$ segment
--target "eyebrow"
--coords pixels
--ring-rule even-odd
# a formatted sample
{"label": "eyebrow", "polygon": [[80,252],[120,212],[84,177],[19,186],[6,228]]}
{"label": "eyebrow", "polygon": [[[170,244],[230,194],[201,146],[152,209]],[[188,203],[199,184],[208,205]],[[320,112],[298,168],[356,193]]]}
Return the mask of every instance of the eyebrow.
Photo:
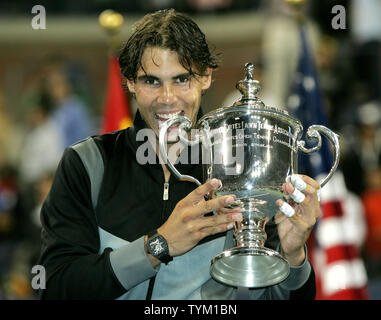
{"label": "eyebrow", "polygon": [[[143,81],[143,82],[147,80],[159,80],[161,79],[153,75],[146,74],[138,77],[137,76],[137,81]],[[171,77],[172,80],[182,77],[189,77],[192,75],[188,72],[180,74]]]}

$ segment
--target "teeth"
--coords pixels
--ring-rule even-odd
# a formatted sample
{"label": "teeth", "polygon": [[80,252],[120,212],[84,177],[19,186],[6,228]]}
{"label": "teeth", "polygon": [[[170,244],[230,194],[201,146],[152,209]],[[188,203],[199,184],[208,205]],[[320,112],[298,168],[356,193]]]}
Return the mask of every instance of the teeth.
{"label": "teeth", "polygon": [[171,113],[166,113],[164,114],[156,113],[156,117],[163,119],[170,119],[183,113],[181,112],[183,111],[177,111],[179,112]]}

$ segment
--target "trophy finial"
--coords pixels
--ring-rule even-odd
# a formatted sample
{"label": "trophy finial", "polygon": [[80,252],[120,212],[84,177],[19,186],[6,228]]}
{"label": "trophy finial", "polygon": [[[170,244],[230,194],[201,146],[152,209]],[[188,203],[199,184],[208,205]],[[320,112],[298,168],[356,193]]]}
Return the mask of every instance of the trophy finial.
{"label": "trophy finial", "polygon": [[254,66],[251,62],[245,64],[246,75],[246,79],[244,80],[254,80],[253,78]]}
{"label": "trophy finial", "polygon": [[251,101],[262,106],[264,106],[263,102],[257,97],[256,98],[257,93],[261,90],[261,85],[259,81],[254,79],[253,77],[254,67],[253,63],[249,62],[245,64],[245,79],[243,80],[238,81],[236,88],[241,92],[242,96],[241,101]]}

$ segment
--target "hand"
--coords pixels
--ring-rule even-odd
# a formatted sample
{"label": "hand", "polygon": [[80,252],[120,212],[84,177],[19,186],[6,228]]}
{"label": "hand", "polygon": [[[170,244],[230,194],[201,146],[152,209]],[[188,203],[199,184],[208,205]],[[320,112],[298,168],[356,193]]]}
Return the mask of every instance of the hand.
{"label": "hand", "polygon": [[[178,203],[168,219],[157,231],[167,240],[169,248],[169,255],[176,256],[183,254],[191,249],[202,239],[207,236],[226,231],[234,227],[234,221],[242,221],[241,209],[228,209],[223,207],[230,205],[235,201],[236,197],[232,195],[223,196],[206,201],[204,197],[205,195],[218,189],[220,181],[216,179],[212,179],[197,188],[180,201]],[[218,211],[218,215],[208,216],[203,216],[211,211]]]}
{"label": "hand", "polygon": [[[303,175],[296,175],[302,179],[301,184],[302,194],[297,191],[295,199],[298,201],[302,200],[302,202],[298,203],[291,199],[288,202],[295,212],[290,218],[281,211],[279,211],[275,216],[275,222],[277,226],[283,256],[288,260],[291,266],[298,266],[304,261],[305,255],[304,246],[318,218],[320,218],[322,214],[318,198],[317,191],[320,187],[319,183],[310,177]],[[285,194],[290,196],[294,193],[295,189],[294,185],[287,181],[282,187]],[[277,200],[278,207],[280,207],[284,204],[284,200]],[[295,183],[294,184],[300,188],[299,184]],[[303,195],[305,196],[303,201]]]}

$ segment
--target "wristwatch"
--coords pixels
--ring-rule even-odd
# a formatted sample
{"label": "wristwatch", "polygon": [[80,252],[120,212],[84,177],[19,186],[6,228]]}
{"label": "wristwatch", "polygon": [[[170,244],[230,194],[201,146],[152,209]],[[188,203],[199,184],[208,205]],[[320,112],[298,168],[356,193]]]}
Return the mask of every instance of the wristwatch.
{"label": "wristwatch", "polygon": [[173,260],[173,259],[174,258],[169,255],[169,249],[168,244],[165,238],[156,231],[158,230],[154,230],[148,234],[147,245],[147,251],[153,256],[162,262],[166,264]]}

